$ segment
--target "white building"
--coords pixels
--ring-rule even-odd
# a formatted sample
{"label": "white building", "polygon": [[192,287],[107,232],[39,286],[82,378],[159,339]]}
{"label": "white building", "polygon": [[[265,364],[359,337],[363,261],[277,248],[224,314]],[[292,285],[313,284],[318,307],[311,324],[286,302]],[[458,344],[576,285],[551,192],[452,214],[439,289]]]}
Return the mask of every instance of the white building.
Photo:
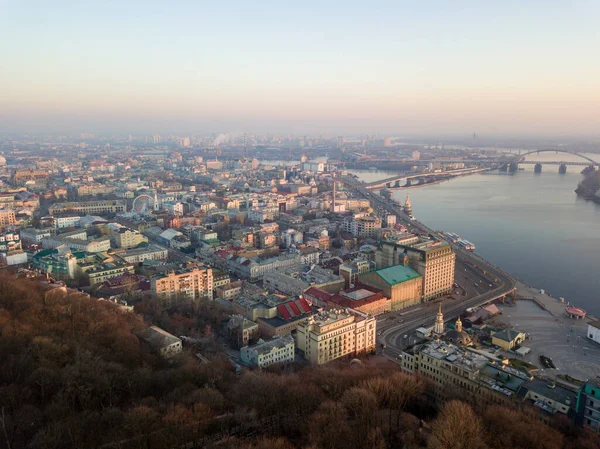
{"label": "white building", "polygon": [[303,352],[305,358],[316,364],[322,364],[342,357],[351,356],[375,350],[376,340],[376,319],[372,316],[353,311],[343,310],[330,310],[313,315],[297,325],[296,342],[297,348]]}
{"label": "white building", "polygon": [[347,232],[350,232],[353,236],[363,238],[374,238],[377,236],[377,232],[381,229],[381,219],[374,216],[363,216],[350,221],[344,221],[342,224],[342,229]]}
{"label": "white building", "polygon": [[588,330],[587,334],[588,338],[597,343],[600,343],[600,321],[593,321],[588,324]]}
{"label": "white building", "polygon": [[146,260],[168,260],[168,250],[159,246],[155,245],[150,245],[145,248],[140,248],[128,250],[121,254],[119,254],[122,259],[130,263],[140,263]]}
{"label": "white building", "polygon": [[41,243],[42,239],[51,237],[55,231],[48,229],[24,228],[26,229],[21,229],[20,234],[21,239],[27,242],[34,243]]}
{"label": "white building", "polygon": [[249,365],[258,367],[262,369],[271,365],[285,363],[289,363],[294,361],[294,354],[295,346],[293,337],[290,335],[284,335],[265,342],[260,342],[251,347],[247,346],[240,349],[241,357],[243,362]]}
{"label": "white building", "polygon": [[281,240],[284,247],[287,248],[291,247],[292,245],[303,244],[303,233],[299,231],[292,229],[287,229],[281,233]]}
{"label": "white building", "polygon": [[54,224],[55,228],[60,229],[70,227],[78,227],[80,222],[81,217],[76,215],[77,216],[60,216],[54,217]]}

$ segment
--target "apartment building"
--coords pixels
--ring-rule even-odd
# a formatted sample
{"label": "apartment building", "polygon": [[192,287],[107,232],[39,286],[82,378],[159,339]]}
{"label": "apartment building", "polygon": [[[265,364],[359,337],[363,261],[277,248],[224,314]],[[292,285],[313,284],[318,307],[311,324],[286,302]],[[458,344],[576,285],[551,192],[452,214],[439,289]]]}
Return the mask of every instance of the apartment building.
{"label": "apartment building", "polygon": [[363,238],[376,238],[378,233],[381,228],[382,223],[380,218],[375,216],[365,216],[342,222],[342,230],[351,233],[354,237]]}
{"label": "apartment building", "polygon": [[340,309],[321,312],[313,315],[299,323],[296,328],[296,347],[303,352],[305,358],[315,364],[323,364],[333,360],[375,350],[376,342],[376,319],[369,315]]}
{"label": "apartment building", "polygon": [[120,248],[129,249],[135,248],[142,243],[148,243],[148,238],[139,232],[125,227],[120,227],[112,232],[110,236],[112,242],[116,248]]}
{"label": "apartment building", "polygon": [[176,271],[172,271],[160,277],[155,277],[151,279],[151,289],[152,293],[166,300],[186,299],[188,300],[213,299],[213,277],[212,268],[196,267],[192,269],[184,269]]}
{"label": "apartment building", "polygon": [[0,229],[3,228],[10,226],[13,226],[17,224],[17,222],[14,210],[2,209],[0,209]]}
{"label": "apartment building", "polygon": [[365,260],[357,260],[352,262],[340,265],[339,268],[339,274],[344,278],[345,282],[345,288],[350,288],[358,283],[360,275],[367,273],[375,269],[375,263],[371,261]]}

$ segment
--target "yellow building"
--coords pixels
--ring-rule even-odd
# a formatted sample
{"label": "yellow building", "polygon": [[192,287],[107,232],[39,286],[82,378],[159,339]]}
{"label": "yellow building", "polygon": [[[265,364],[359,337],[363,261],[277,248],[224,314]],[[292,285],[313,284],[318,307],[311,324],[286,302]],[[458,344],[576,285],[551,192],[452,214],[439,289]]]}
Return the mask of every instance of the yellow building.
{"label": "yellow building", "polygon": [[296,348],[303,352],[305,358],[315,364],[323,364],[339,358],[358,354],[375,350],[376,340],[376,319],[369,315],[339,309],[319,313],[308,318],[296,326]]}
{"label": "yellow building", "polygon": [[449,243],[436,240],[425,240],[408,245],[403,245],[392,242],[382,242],[376,253],[376,262],[378,269],[394,265],[408,262],[422,277],[422,294],[425,301],[432,299],[451,292],[454,281],[455,267],[455,254]]}
{"label": "yellow building", "polygon": [[122,227],[115,231],[111,235],[111,240],[117,248],[131,249],[138,247],[139,244],[144,243],[148,243],[148,238],[139,232],[138,231],[123,227]]}
{"label": "yellow building", "polygon": [[422,276],[411,267],[407,265],[395,265],[389,267],[363,274],[359,276],[360,282],[368,286],[381,290],[386,297],[390,298],[392,311],[404,308],[420,303],[422,295]]}
{"label": "yellow building", "polygon": [[0,209],[0,228],[3,228],[9,226],[13,226],[17,224],[17,223],[14,210],[6,210]]}
{"label": "yellow building", "polygon": [[189,270],[184,270],[172,271],[161,277],[152,278],[151,283],[151,289],[154,294],[166,300],[180,299],[197,300],[201,298],[213,300],[213,277],[211,268],[199,268],[197,267]]}
{"label": "yellow building", "polygon": [[504,329],[504,330],[497,332],[492,335],[492,344],[496,345],[506,351],[513,349],[514,347],[523,343],[526,337],[525,333],[512,329]]}

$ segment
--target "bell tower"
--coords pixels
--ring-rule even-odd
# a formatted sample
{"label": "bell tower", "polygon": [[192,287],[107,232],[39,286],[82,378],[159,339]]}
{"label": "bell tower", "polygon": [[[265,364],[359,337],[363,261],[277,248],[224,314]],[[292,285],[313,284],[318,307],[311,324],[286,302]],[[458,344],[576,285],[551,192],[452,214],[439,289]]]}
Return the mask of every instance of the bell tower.
{"label": "bell tower", "polygon": [[[434,327],[434,333],[438,335],[442,335],[444,332],[444,322],[441,302],[440,302],[437,315],[436,314],[436,319]],[[462,322],[461,325],[462,327]]]}

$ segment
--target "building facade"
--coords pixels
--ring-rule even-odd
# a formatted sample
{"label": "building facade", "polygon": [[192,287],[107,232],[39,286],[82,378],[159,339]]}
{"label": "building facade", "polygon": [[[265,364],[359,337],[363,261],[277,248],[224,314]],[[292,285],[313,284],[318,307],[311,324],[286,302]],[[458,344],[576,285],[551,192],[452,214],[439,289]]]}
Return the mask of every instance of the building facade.
{"label": "building facade", "polygon": [[360,282],[368,286],[381,290],[386,297],[390,298],[392,310],[397,310],[412,306],[421,302],[423,284],[421,275],[408,265],[396,265],[366,273],[358,277]]}
{"label": "building facade", "polygon": [[150,245],[146,248],[132,249],[119,254],[122,259],[130,263],[140,263],[146,260],[168,260],[168,250],[159,246],[155,245]]}
{"label": "building facade", "polygon": [[284,336],[276,337],[266,342],[260,342],[253,346],[248,346],[242,347],[240,352],[242,361],[248,365],[257,367],[262,369],[275,364],[282,364],[294,362],[295,352],[295,342],[291,335]]}
{"label": "building facade", "polygon": [[403,245],[392,242],[382,242],[376,253],[376,263],[378,268],[389,267],[387,266],[404,263],[407,257],[409,263],[422,277],[422,293],[424,302],[451,292],[454,281],[455,267],[455,254],[449,243],[436,240],[428,240],[409,245]]}
{"label": "building facade", "polygon": [[350,233],[354,236],[360,238],[376,238],[382,223],[380,218],[373,216],[358,217],[350,221],[344,221],[342,224],[342,230]]}
{"label": "building facade", "polygon": [[125,212],[127,209],[126,202],[121,200],[104,200],[100,201],[73,202],[63,203],[56,203],[49,207],[49,215],[59,215],[69,213],[78,213],[86,215],[88,214],[92,215],[99,214],[117,214]]}
{"label": "building facade", "polygon": [[5,228],[9,226],[13,226],[17,224],[16,218],[14,210],[2,209],[0,209],[0,229]]}
{"label": "building facade", "polygon": [[303,352],[305,358],[314,364],[323,364],[342,357],[354,356],[358,354],[374,351],[376,343],[376,321],[374,317],[356,312],[352,312],[340,309],[321,312],[311,316],[296,326],[296,347]]}
{"label": "building facade", "polygon": [[213,299],[213,277],[211,268],[199,268],[197,267],[190,270],[184,270],[172,271],[161,277],[155,277],[151,279],[151,289],[152,293],[165,300],[171,300],[184,299],[186,300]]}

